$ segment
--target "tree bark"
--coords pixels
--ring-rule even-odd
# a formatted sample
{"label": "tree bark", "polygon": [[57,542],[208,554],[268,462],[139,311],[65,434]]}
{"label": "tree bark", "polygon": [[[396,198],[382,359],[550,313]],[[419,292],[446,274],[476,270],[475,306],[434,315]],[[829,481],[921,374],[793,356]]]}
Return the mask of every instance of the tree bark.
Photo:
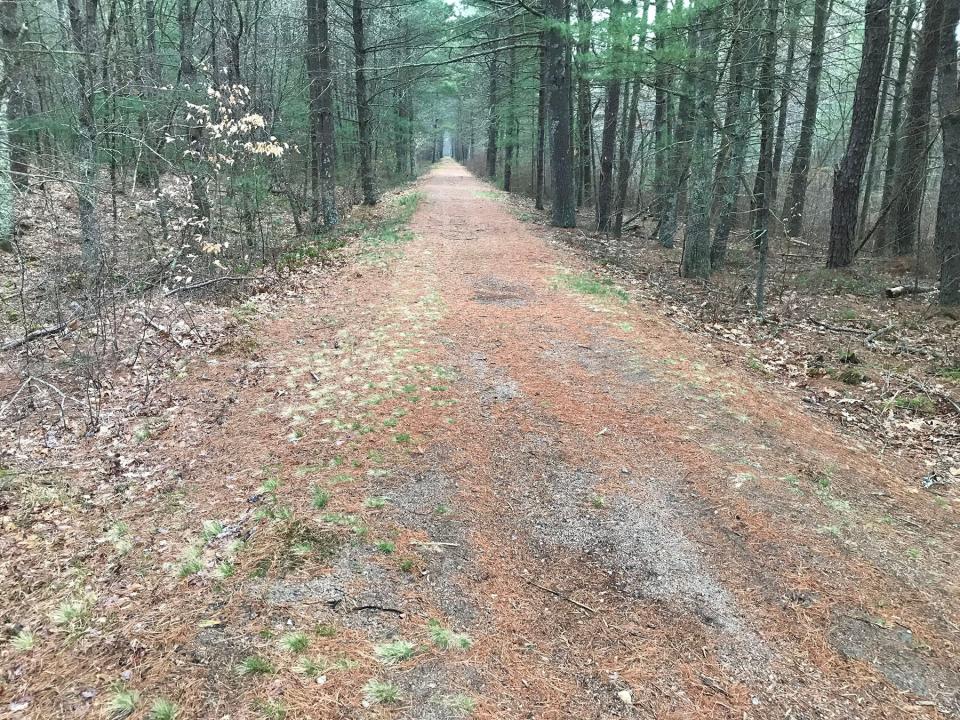
{"label": "tree bark", "polygon": [[327,230],[339,224],[335,195],[335,145],[333,103],[333,84],[330,63],[328,12],[328,0],[307,0],[307,28],[308,32],[307,69],[309,84],[309,114],[311,149],[311,181],[312,197],[311,222],[315,229],[322,223]]}
{"label": "tree bark", "polygon": [[98,195],[97,176],[98,135],[95,110],[96,74],[94,63],[96,51],[98,0],[68,0],[69,18],[72,40],[78,55],[75,68],[79,111],[78,153],[80,177],[77,186],[78,209],[81,231],[81,251],[84,273],[91,274],[101,259],[101,234],[97,204]]}
{"label": "tree bark", "polygon": [[895,32],[900,6],[900,0],[894,0],[893,9],[891,15],[891,38],[888,44],[888,49],[884,66],[882,85],[873,136],[871,143],[870,157],[867,167],[861,209],[859,215],[857,238],[859,244],[867,231],[878,162],[881,151],[881,138],[883,130],[894,56],[896,47]]}
{"label": "tree bark", "polygon": [[708,6],[699,11],[696,21],[698,40],[695,57],[690,59],[695,69],[695,126],[692,153],[691,175],[692,183],[689,216],[684,244],[680,273],[683,278],[707,278],[711,271],[710,215],[713,202],[714,122],[713,118],[716,96],[717,64],[719,44],[718,17],[716,6]]}
{"label": "tree bark", "polygon": [[590,202],[592,191],[592,144],[591,139],[592,113],[591,92],[588,62],[590,47],[592,23],[592,3],[588,0],[577,0],[577,17],[578,39],[576,50],[577,92],[577,167],[576,172],[577,204],[581,205]]}
{"label": "tree bark", "polygon": [[711,269],[715,271],[724,266],[729,236],[736,220],[737,202],[746,161],[746,154],[750,131],[754,98],[753,88],[761,45],[757,37],[759,28],[755,27],[755,3],[749,0],[749,6],[745,11],[743,0],[734,0],[734,17],[738,19],[733,41],[735,45],[731,52],[731,62],[736,61],[732,68],[730,96],[728,102],[732,109],[733,134],[730,140],[729,159],[721,175],[718,190],[720,197],[720,209],[711,249]]}
{"label": "tree bark", "polygon": [[906,118],[902,135],[903,149],[898,158],[895,183],[899,192],[893,208],[893,221],[895,229],[895,250],[898,255],[908,255],[912,253],[916,241],[927,166],[927,148],[932,89],[940,46],[940,33],[944,10],[944,0],[926,0],[924,7],[924,18],[912,78]]}
{"label": "tree bark", "polygon": [[[865,12],[865,28],[861,63],[855,92],[848,143],[844,157],[834,172],[830,238],[827,262],[827,268],[842,268],[850,265],[854,256],[854,241],[857,224],[861,184],[875,121],[883,65],[890,33],[889,18],[889,0],[868,0]],[[943,0],[931,0],[936,4]]]}
{"label": "tree bark", "polygon": [[940,270],[940,305],[960,305],[960,204],[957,200],[960,195],[960,93],[958,89],[957,44],[956,35],[958,22],[960,18],[960,0],[946,0],[940,46],[938,97],[943,140],[943,165],[936,222],[936,247]]}
{"label": "tree bark", "polygon": [[765,32],[763,56],[760,69],[758,88],[758,102],[760,115],[761,135],[757,172],[752,203],[752,228],[754,245],[757,251],[757,265],[755,303],[758,314],[762,314],[765,306],[765,286],[769,240],[770,206],[770,194],[773,182],[774,102],[774,90],[777,47],[776,34],[779,0],[769,0]]}
{"label": "tree bark", "polygon": [[550,132],[551,164],[553,186],[552,225],[559,227],[574,227],[576,223],[576,200],[574,187],[571,126],[572,104],[571,51],[568,37],[569,13],[569,0],[544,0],[544,13],[550,24],[546,33],[546,60],[548,68],[548,101]]}
{"label": "tree bark", "polygon": [[[898,63],[898,71],[894,86],[886,154],[883,189],[880,207],[882,212],[891,206],[896,189],[895,185],[896,167],[898,158],[903,105],[912,49],[913,25],[917,11],[917,0],[908,0],[903,37]],[[891,254],[893,247],[890,229],[890,214],[880,220],[875,232],[874,247],[875,252]]]}
{"label": "tree bark", "polygon": [[538,111],[537,120],[536,158],[535,201],[535,209],[544,210],[543,197],[544,193],[545,159],[544,151],[546,126],[546,98],[547,68],[545,60],[545,51],[543,47],[544,35],[541,31],[539,38],[541,46],[539,53]]}
{"label": "tree bark", "polygon": [[669,92],[670,76],[668,60],[665,56],[668,36],[668,11],[667,0],[656,0],[656,17],[657,26],[655,38],[656,59],[655,70],[655,96],[654,119],[655,145],[654,176],[654,205],[661,218],[658,231],[659,242],[663,247],[672,248],[674,240],[672,228],[668,231],[663,221],[664,216],[672,212],[672,200],[669,196],[670,182],[668,176],[670,145],[670,96]]}
{"label": "tree bark", "polygon": [[612,0],[610,6],[609,33],[611,48],[607,71],[608,75],[605,85],[605,97],[597,196],[597,231],[604,232],[609,231],[614,187],[613,171],[622,84],[620,66],[624,50],[623,46],[621,22],[623,7],[621,0]]}
{"label": "tree bark", "polygon": [[[499,120],[497,104],[498,97],[497,76],[497,56],[494,52],[489,58],[488,69],[489,74],[488,85],[488,126],[486,150],[486,176],[492,181],[496,178],[496,173],[498,149],[497,145],[499,132],[498,122]],[[493,40],[497,38],[495,25]]]}
{"label": "tree bark", "polygon": [[798,141],[791,164],[789,174],[789,187],[785,200],[783,212],[786,234],[791,237],[799,237],[802,233],[805,202],[813,140],[819,101],[820,78],[822,71],[826,26],[832,0],[815,0],[815,7],[804,104]]}
{"label": "tree bark", "polygon": [[359,150],[359,168],[363,205],[375,205],[377,200],[372,159],[372,137],[371,116],[365,67],[367,54],[362,0],[352,0],[352,21],[355,67],[355,81]]}

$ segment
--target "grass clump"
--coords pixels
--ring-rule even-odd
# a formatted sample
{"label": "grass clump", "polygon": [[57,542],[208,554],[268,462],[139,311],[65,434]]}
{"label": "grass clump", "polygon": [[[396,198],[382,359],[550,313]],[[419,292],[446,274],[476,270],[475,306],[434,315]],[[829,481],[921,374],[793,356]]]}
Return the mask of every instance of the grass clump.
{"label": "grass clump", "polygon": [[387,504],[387,498],[382,496],[373,496],[365,499],[363,505],[369,509],[383,509]]}
{"label": "grass clump", "polygon": [[454,649],[464,651],[468,649],[472,646],[473,642],[472,638],[465,633],[457,633],[449,629],[444,627],[437,620],[431,620],[428,625],[428,631],[432,640],[436,646],[444,650]]}
{"label": "grass clump", "polygon": [[417,648],[415,644],[411,642],[403,640],[397,640],[379,645],[374,648],[374,653],[376,657],[386,664],[395,664],[411,658],[415,653]]}
{"label": "grass clump", "polygon": [[401,694],[398,688],[388,681],[382,681],[375,679],[371,679],[363,686],[363,695],[365,700],[371,704],[391,704],[399,702],[401,698]]}
{"label": "grass clump", "polygon": [[280,646],[286,651],[297,654],[303,653],[309,647],[309,638],[304,632],[292,632],[284,635],[280,638]]}
{"label": "grass clump", "polygon": [[446,695],[441,698],[440,704],[453,714],[460,716],[466,716],[472,713],[476,708],[476,701],[468,695],[457,693],[458,694]]}
{"label": "grass clump", "polygon": [[243,659],[237,666],[237,672],[242,676],[266,675],[275,673],[275,667],[266,659],[255,655],[251,655]]}
{"label": "grass clump", "polygon": [[177,705],[170,701],[164,698],[158,698],[152,704],[148,716],[148,720],[176,720],[179,713],[179,709]]}
{"label": "grass clump", "polygon": [[311,487],[311,499],[313,507],[317,509],[325,509],[331,498],[331,493],[326,489],[316,485]]}
{"label": "grass clump", "polygon": [[138,692],[134,690],[125,688],[117,688],[112,693],[106,703],[105,708],[107,717],[111,720],[121,720],[130,716],[136,709],[140,700],[140,696]]}
{"label": "grass clump", "polygon": [[29,652],[36,646],[36,638],[34,633],[27,629],[21,629],[10,641],[11,646],[18,652]]}
{"label": "grass clump", "polygon": [[220,520],[205,520],[202,525],[201,536],[204,542],[207,543],[218,537],[224,530],[224,525]]}
{"label": "grass clump", "polygon": [[899,396],[893,400],[892,406],[898,409],[905,410],[916,413],[926,415],[934,415],[937,411],[937,404],[935,400],[927,395],[917,395],[915,396]]}
{"label": "grass clump", "polygon": [[51,614],[51,620],[54,625],[72,635],[83,632],[86,628],[90,621],[95,598],[92,594],[87,593],[63,601]]}
{"label": "grass clump", "polygon": [[599,279],[587,274],[561,273],[554,278],[557,285],[562,286],[575,293],[600,297],[610,297],[625,303],[629,300],[629,295],[621,288],[617,286],[609,279]]}
{"label": "grass clump", "polygon": [[395,552],[396,546],[394,542],[386,540],[384,540],[377,543],[376,547],[378,551],[384,554],[391,554]]}

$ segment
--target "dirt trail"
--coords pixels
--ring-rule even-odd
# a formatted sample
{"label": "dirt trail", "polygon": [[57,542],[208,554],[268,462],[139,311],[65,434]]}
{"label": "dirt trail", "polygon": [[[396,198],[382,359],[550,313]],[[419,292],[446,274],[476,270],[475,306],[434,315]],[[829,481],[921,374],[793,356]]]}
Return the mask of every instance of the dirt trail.
{"label": "dirt trail", "polygon": [[[334,282],[310,280],[282,307],[256,321],[253,360],[231,355],[190,370],[178,389],[180,410],[151,443],[152,457],[177,470],[164,492],[176,495],[184,513],[172,519],[154,499],[130,504],[129,523],[187,539],[201,518],[220,517],[226,528],[205,549],[204,569],[185,584],[158,580],[151,587],[151,609],[128,619],[127,632],[176,662],[143,662],[135,678],[152,687],[194,686],[190,717],[215,717],[281,701],[293,717],[461,717],[474,702],[473,718],[901,718],[960,712],[958,567],[955,511],[910,488],[909,470],[801,410],[798,397],[752,384],[723,348],[708,347],[591,276],[587,264],[512,216],[496,192],[447,160],[418,184],[425,196],[410,225],[416,237],[401,247],[373,247]],[[349,658],[329,665],[321,686],[279,665],[275,679],[254,685],[229,670],[250,652],[276,655],[276,633],[321,624],[337,627],[336,636],[319,641],[326,656]],[[247,541],[235,576],[218,584],[207,577],[232,537]],[[404,695],[399,705],[364,704],[363,686],[371,676],[394,682]],[[392,638],[417,642],[418,654],[394,665],[378,663],[371,648]],[[462,653],[440,647],[426,625],[429,618],[474,640]],[[303,516],[322,524],[321,533],[289,519]],[[142,628],[175,627],[162,641]],[[167,556],[157,549],[157,565],[183,550],[173,542]]]}

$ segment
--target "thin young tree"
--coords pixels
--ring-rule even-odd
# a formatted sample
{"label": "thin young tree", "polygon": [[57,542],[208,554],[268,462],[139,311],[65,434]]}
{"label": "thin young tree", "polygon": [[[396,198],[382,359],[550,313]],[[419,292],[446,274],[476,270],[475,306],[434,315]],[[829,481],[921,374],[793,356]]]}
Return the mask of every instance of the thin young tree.
{"label": "thin young tree", "polygon": [[789,171],[789,184],[783,208],[783,215],[786,234],[791,237],[800,237],[803,229],[803,219],[816,120],[819,103],[820,82],[824,59],[824,46],[827,23],[832,0],[815,0],[813,25],[811,39],[811,50],[808,63],[806,87],[799,135]]}

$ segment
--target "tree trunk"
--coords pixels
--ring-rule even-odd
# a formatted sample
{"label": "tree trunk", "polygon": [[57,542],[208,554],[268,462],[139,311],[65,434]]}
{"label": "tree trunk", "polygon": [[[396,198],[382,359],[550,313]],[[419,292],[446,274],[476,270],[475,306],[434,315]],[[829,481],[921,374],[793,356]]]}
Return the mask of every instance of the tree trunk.
{"label": "tree trunk", "polygon": [[577,165],[576,174],[577,200],[578,206],[590,202],[592,192],[591,137],[592,115],[591,90],[588,69],[592,23],[592,3],[588,0],[577,0],[577,17],[578,39],[576,50],[577,92]]}
{"label": "tree trunk", "polygon": [[[890,33],[889,20],[889,0],[868,0],[865,12],[865,28],[861,63],[855,92],[848,143],[844,157],[834,172],[830,238],[827,262],[829,269],[849,266],[854,256],[854,245],[861,184],[875,121],[883,65]],[[937,4],[943,0],[931,0]]]}
{"label": "tree trunk", "polygon": [[352,0],[352,20],[355,67],[355,83],[357,110],[359,153],[359,167],[363,205],[375,205],[377,201],[374,179],[374,172],[372,160],[372,137],[371,116],[365,68],[367,51],[366,46],[362,0]]}
{"label": "tree trunk", "polygon": [[940,42],[940,33],[944,9],[944,0],[926,0],[924,7],[924,18],[912,78],[906,118],[902,135],[903,149],[898,158],[895,183],[899,193],[893,207],[893,221],[895,229],[895,250],[898,255],[910,255],[916,241],[927,168],[927,149],[932,87],[936,71]]}
{"label": "tree trunk", "polygon": [[779,103],[779,110],[773,159],[773,181],[770,196],[770,203],[771,207],[775,204],[778,190],[779,178],[785,141],[785,135],[789,106],[789,102],[792,90],[794,64],[800,13],[804,4],[800,2],[794,2],[792,12],[788,18],[788,25],[789,31],[787,53],[784,66]]}
{"label": "tree trunk", "polygon": [[329,230],[339,223],[336,205],[334,172],[335,168],[335,145],[333,103],[333,84],[330,63],[328,12],[328,0],[307,0],[307,29],[308,33],[307,68],[309,83],[309,116],[311,148],[311,177],[312,199],[311,222],[316,230],[321,220],[324,227]]}
{"label": "tree trunk", "polygon": [[92,273],[101,259],[101,235],[97,205],[98,194],[97,181],[97,149],[98,137],[95,110],[96,89],[94,59],[96,55],[97,22],[98,0],[68,0],[71,33],[75,49],[79,57],[76,62],[76,79],[79,115],[78,152],[80,177],[77,186],[78,209],[81,231],[81,245],[83,269],[88,275]]}
{"label": "tree trunk", "polygon": [[0,5],[0,65],[0,144],[0,251],[13,252],[12,236],[15,223],[14,202],[15,186],[11,163],[12,155],[10,126],[10,94],[15,90],[16,78],[12,76],[16,71],[14,64],[14,54],[20,35],[18,4],[16,0],[11,0]]}
{"label": "tree trunk", "polygon": [[660,215],[660,219],[658,235],[660,244],[667,248],[672,248],[674,239],[672,229],[668,231],[663,220],[664,216],[672,212],[672,200],[669,196],[670,182],[668,174],[671,139],[669,129],[670,102],[669,85],[669,59],[665,57],[668,32],[668,18],[667,0],[656,0],[656,17],[657,26],[655,38],[656,57],[655,78],[655,101],[654,116],[655,150],[654,181],[655,209]]}
{"label": "tree trunk", "polygon": [[[883,189],[880,208],[883,213],[891,207],[896,190],[895,181],[901,129],[903,104],[912,49],[913,25],[917,11],[917,0],[909,0],[905,19],[905,24],[896,80],[894,86],[885,165]],[[890,214],[881,218],[874,235],[874,251],[887,254],[892,253],[893,245],[890,230]]]}
{"label": "tree trunk", "polygon": [[871,143],[870,157],[867,167],[861,209],[859,215],[857,238],[858,246],[867,231],[877,168],[881,151],[881,138],[883,131],[894,55],[896,47],[895,32],[900,6],[900,0],[894,0],[893,9],[891,15],[891,38],[888,44],[888,49],[884,66],[883,78],[873,137]]}
{"label": "tree trunk", "polygon": [[692,183],[689,217],[685,238],[680,273],[683,278],[707,278],[711,270],[710,214],[713,202],[714,122],[714,106],[716,98],[717,66],[719,43],[719,32],[717,28],[719,14],[715,7],[708,6],[698,12],[696,20],[698,40],[695,57],[690,59],[695,69],[695,127],[692,151],[691,177]]}
{"label": "tree trunk", "polygon": [[571,63],[569,38],[569,0],[544,0],[544,13],[550,24],[546,33],[546,59],[548,70],[548,101],[550,132],[551,166],[553,185],[552,225],[559,227],[574,227],[576,223],[576,201],[574,185],[571,126],[572,94]]}
{"label": "tree trunk", "polygon": [[610,59],[606,71],[608,75],[605,85],[605,97],[597,196],[597,230],[604,233],[609,229],[614,187],[613,170],[622,83],[620,79],[622,55],[624,51],[622,38],[621,19],[623,8],[622,0],[612,0],[610,9],[609,32],[611,47]]}
{"label": "tree trunk", "polygon": [[541,46],[539,53],[538,109],[535,169],[536,173],[535,186],[535,208],[543,211],[544,179],[544,167],[545,157],[544,153],[546,122],[546,98],[547,68],[545,60],[545,52],[543,47],[544,35],[541,31],[539,38]]}
{"label": "tree trunk", "polygon": [[732,136],[730,140],[729,159],[720,177],[718,188],[720,199],[719,215],[711,248],[711,270],[720,270],[725,261],[729,236],[736,218],[737,202],[745,167],[747,146],[749,138],[754,97],[753,88],[761,45],[757,38],[759,29],[754,26],[756,18],[753,0],[746,0],[751,4],[745,12],[743,0],[734,0],[734,17],[738,19],[734,39],[735,45],[731,52],[732,67],[730,96],[728,102],[732,109]]}
{"label": "tree trunk", "polygon": [[754,244],[757,251],[757,266],[755,303],[758,314],[763,313],[768,248],[769,244],[770,198],[773,183],[774,103],[774,90],[777,48],[776,35],[779,0],[769,0],[763,55],[760,70],[758,89],[758,102],[760,114],[761,136],[757,172],[752,203],[752,228]]}
{"label": "tree trunk", "polygon": [[819,101],[820,78],[823,66],[825,33],[832,0],[815,0],[815,8],[803,112],[798,140],[789,171],[789,188],[785,199],[783,212],[786,234],[791,237],[800,237],[803,229],[803,219],[813,139]]}
{"label": "tree trunk", "polygon": [[[499,134],[497,100],[498,91],[497,82],[497,62],[496,53],[492,53],[489,60],[488,101],[488,129],[486,151],[486,176],[492,181],[496,178],[496,171],[498,150],[497,143]],[[494,41],[496,38],[496,26],[494,26]]]}
{"label": "tree trunk", "polygon": [[940,268],[940,304],[945,305],[960,305],[960,202],[956,202],[960,194],[960,92],[958,88],[957,47],[956,33],[960,12],[960,0],[946,0],[940,47],[938,99],[943,137],[943,165],[936,222],[936,247]]}
{"label": "tree trunk", "polygon": [[507,192],[511,192],[515,147],[514,129],[517,123],[515,115],[515,108],[516,98],[514,97],[516,81],[516,50],[512,46],[508,53],[508,63],[509,67],[507,97],[505,142],[504,155],[504,167],[503,190]]}

